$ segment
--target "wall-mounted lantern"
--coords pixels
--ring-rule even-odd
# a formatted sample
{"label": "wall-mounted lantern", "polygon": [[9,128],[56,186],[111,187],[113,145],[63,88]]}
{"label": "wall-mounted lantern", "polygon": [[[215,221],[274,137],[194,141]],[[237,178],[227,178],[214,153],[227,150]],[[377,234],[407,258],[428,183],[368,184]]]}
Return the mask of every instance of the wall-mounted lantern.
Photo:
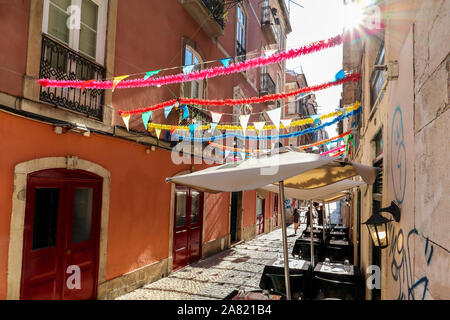
{"label": "wall-mounted lantern", "polygon": [[388,224],[394,220],[383,217],[379,212],[389,212],[394,218],[396,222],[400,222],[401,211],[397,204],[393,200],[390,206],[385,208],[381,208],[370,217],[367,221],[363,223],[368,227],[369,233],[375,246],[381,249],[388,247],[389,243],[388,234]]}

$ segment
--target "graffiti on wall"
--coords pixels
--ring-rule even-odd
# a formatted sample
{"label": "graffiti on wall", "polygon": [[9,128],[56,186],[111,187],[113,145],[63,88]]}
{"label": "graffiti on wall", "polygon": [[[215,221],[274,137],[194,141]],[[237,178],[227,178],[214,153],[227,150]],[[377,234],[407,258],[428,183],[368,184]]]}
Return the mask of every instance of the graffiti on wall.
{"label": "graffiti on wall", "polygon": [[[410,245],[413,236],[418,236],[418,230],[414,228],[407,233],[406,240],[402,228],[396,233],[394,227],[391,223],[389,232],[391,241],[391,244],[389,250],[389,255],[392,259],[390,267],[392,276],[395,282],[399,284],[397,300],[415,300],[420,299],[424,301],[429,282],[428,278],[424,276],[414,282],[413,267],[411,259]],[[427,237],[424,253],[428,267],[429,266],[433,256],[433,246]]]}
{"label": "graffiti on wall", "polygon": [[390,146],[391,148],[390,152],[391,174],[394,193],[397,201],[400,205],[404,202],[406,183],[406,151],[404,137],[404,133],[403,118],[401,108],[398,106],[395,111],[392,122],[391,133],[391,142]]}

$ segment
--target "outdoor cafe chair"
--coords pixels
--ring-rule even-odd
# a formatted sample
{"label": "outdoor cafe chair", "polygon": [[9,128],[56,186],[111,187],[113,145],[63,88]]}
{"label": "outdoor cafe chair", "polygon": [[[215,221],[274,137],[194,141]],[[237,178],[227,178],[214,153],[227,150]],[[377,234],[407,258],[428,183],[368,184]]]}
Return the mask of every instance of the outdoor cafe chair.
{"label": "outdoor cafe chair", "polygon": [[361,297],[359,293],[360,290],[357,282],[349,282],[327,279],[315,275],[314,278],[315,295],[316,299],[329,299],[331,298],[345,300],[361,300]]}
{"label": "outdoor cafe chair", "polygon": [[[292,298],[297,300],[301,300],[305,299],[305,291],[306,287],[305,276],[304,274],[293,274],[288,277],[290,278],[291,294]],[[279,292],[285,295],[286,293],[285,278],[285,274],[266,274],[271,280],[273,289],[275,292]]]}
{"label": "outdoor cafe chair", "polygon": [[[305,243],[300,243],[298,246],[298,252],[292,252],[295,254],[300,254],[302,259],[306,260],[311,261],[311,247],[310,243],[303,242]],[[319,261],[322,257],[321,250],[322,250],[322,246],[318,243],[314,243],[314,253],[315,261]]]}
{"label": "outdoor cafe chair", "polygon": [[328,245],[325,248],[325,256],[329,258],[333,262],[342,262],[346,260],[353,261],[352,256],[347,248],[340,247],[336,246]]}

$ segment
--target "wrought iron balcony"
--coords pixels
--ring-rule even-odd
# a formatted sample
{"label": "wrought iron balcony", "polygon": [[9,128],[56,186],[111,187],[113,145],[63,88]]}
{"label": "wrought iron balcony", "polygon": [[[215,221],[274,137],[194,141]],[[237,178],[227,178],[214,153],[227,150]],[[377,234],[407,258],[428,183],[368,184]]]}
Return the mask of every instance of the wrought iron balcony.
{"label": "wrought iron balcony", "polygon": [[276,19],[274,15],[273,10],[270,6],[263,6],[262,9],[262,15],[261,24],[262,30],[267,40],[268,44],[276,44],[277,42],[277,22],[279,22],[280,21]]}
{"label": "wrought iron balcony", "polygon": [[209,36],[213,37],[217,37],[223,35],[224,31],[225,22],[225,18],[224,18],[226,10],[224,0],[179,0],[185,9]]}
{"label": "wrought iron balcony", "polygon": [[276,91],[276,86],[273,80],[269,74],[267,73],[262,73],[261,76],[261,80],[260,95],[274,94]]}
{"label": "wrought iron balcony", "polygon": [[[84,57],[72,49],[56,41],[45,35],[42,35],[42,42],[40,68],[39,78],[45,78],[59,80],[87,80],[96,79],[100,80],[105,78],[105,68],[90,60]],[[40,87],[40,100],[72,111],[78,112],[88,117],[103,121],[104,90],[88,89],[83,90],[74,88],[50,88]]]}
{"label": "wrought iron balcony", "polygon": [[240,44],[238,40],[236,43],[236,61],[238,62],[242,62],[246,60],[246,51],[241,44]]}

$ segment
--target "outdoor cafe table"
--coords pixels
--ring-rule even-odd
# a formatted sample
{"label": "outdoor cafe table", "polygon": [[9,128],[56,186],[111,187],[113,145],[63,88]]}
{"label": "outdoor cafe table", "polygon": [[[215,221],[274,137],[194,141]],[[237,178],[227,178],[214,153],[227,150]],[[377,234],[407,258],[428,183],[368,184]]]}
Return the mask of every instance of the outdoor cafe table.
{"label": "outdoor cafe table", "polygon": [[[327,240],[325,246],[325,256],[329,258],[333,257],[334,255],[334,251],[332,250],[338,250],[342,252],[346,258],[347,259],[349,259],[352,263],[353,253],[353,243],[347,240],[341,240],[343,239],[336,240],[330,239],[332,240]],[[341,256],[341,254],[337,253],[337,256]]]}
{"label": "outdoor cafe table", "polygon": [[[269,262],[264,268],[260,281],[259,287],[262,289],[270,290],[272,286],[271,278],[266,275],[269,274],[277,274],[284,275],[284,260],[279,258],[278,259],[274,259]],[[290,275],[297,274],[302,274],[307,273],[310,269],[310,262],[305,260],[297,260],[289,257],[289,269]]]}
{"label": "outdoor cafe table", "polygon": [[361,281],[362,277],[361,271],[360,271],[359,267],[350,264],[346,266],[341,263],[330,263],[329,265],[325,265],[322,261],[316,265],[314,269],[313,274],[323,278],[334,280],[349,282],[357,282]]}
{"label": "outdoor cafe table", "polygon": [[[297,255],[299,252],[301,247],[305,245],[310,245],[311,239],[310,237],[300,237],[295,241],[294,246],[292,251],[292,255],[293,254]],[[314,237],[314,247],[315,249],[322,245],[322,238]]]}

